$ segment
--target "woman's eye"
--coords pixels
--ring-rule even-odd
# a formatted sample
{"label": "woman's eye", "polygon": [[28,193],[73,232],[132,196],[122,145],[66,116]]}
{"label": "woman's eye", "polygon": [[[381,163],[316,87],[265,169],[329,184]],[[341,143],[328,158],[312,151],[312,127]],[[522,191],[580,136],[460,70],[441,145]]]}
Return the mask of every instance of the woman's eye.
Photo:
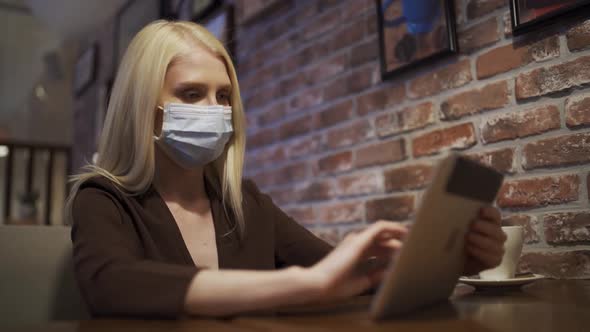
{"label": "woman's eye", "polygon": [[183,98],[189,100],[196,100],[200,98],[201,94],[199,91],[193,90],[188,90],[183,93]]}
{"label": "woman's eye", "polygon": [[229,104],[230,100],[230,95],[226,93],[219,93],[217,99],[218,97],[218,102],[225,104]]}

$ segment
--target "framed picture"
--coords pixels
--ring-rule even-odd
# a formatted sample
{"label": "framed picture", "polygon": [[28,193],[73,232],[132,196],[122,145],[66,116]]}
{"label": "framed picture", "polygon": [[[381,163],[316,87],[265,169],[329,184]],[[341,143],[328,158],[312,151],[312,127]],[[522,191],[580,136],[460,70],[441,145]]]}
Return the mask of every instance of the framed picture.
{"label": "framed picture", "polygon": [[[206,18],[218,9],[222,4],[222,0],[192,0],[191,12],[192,20],[197,21]],[[187,1],[189,0],[184,0]]]}
{"label": "framed picture", "polygon": [[395,74],[434,59],[457,52],[457,43],[453,4],[453,0],[376,0],[380,49],[381,73],[384,80],[390,78]]}
{"label": "framed picture", "polygon": [[204,26],[223,43],[232,58],[235,53],[235,45],[233,32],[234,32],[234,5],[228,5],[223,7],[205,19],[201,20],[196,20],[196,22]]}
{"label": "framed picture", "polygon": [[590,0],[510,0],[511,17],[513,33],[516,36],[553,24],[565,18],[570,18],[586,16],[590,16]]}
{"label": "framed picture", "polygon": [[114,52],[115,60],[115,65],[119,64],[129,44],[135,35],[145,26],[151,22],[158,19],[161,13],[161,5],[160,0],[130,0],[121,10],[116,17],[115,34],[116,39]]}
{"label": "framed picture", "polygon": [[165,19],[172,20],[178,19],[181,6],[182,0],[160,0],[160,12],[161,12],[160,16]]}
{"label": "framed picture", "polygon": [[78,97],[82,95],[86,90],[95,81],[99,64],[98,63],[99,53],[98,44],[94,43],[89,48],[85,49],[77,60],[74,68],[73,87],[75,96]]}

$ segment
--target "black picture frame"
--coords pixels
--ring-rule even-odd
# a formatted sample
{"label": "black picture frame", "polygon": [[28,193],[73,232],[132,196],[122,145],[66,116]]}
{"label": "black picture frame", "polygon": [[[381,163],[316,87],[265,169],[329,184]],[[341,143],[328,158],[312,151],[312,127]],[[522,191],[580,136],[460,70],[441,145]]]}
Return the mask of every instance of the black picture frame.
{"label": "black picture frame", "polygon": [[[235,49],[236,45],[234,31],[235,33],[235,6],[231,4],[227,4],[220,7],[206,17],[198,20],[194,20],[195,23],[201,24],[217,37],[222,43],[224,45],[230,56],[234,61]],[[219,24],[223,24],[222,31],[215,31],[219,26]]]}
{"label": "black picture frame", "polygon": [[85,49],[78,58],[74,66],[73,89],[75,97],[79,97],[83,95],[88,88],[93,84],[97,77],[99,62],[99,46],[97,42],[95,42]]}
{"label": "black picture frame", "polygon": [[[114,32],[115,36],[113,52],[113,60],[115,72],[129,43],[138,31],[152,21],[161,18],[162,14],[162,4],[161,0],[128,0],[122,8],[117,12],[115,19],[115,27]],[[151,10],[151,15],[147,16],[148,11],[145,10],[140,12],[145,16],[141,21],[138,18],[136,6],[146,5],[146,3],[152,5]]]}
{"label": "black picture frame", "polygon": [[[549,8],[548,12],[531,19],[525,21],[522,16],[527,9],[522,7],[522,2],[531,0],[510,0],[510,12],[512,28],[512,32],[514,36],[518,36],[535,31],[546,28],[566,19],[574,19],[590,16],[590,0],[554,1],[553,7],[561,5],[561,7],[553,9]],[[539,6],[546,5],[545,9],[550,5],[548,0],[539,1]]]}
{"label": "black picture frame", "polygon": [[[192,2],[191,11],[192,21],[197,21],[206,18],[211,15],[215,12],[219,10],[219,9],[223,4],[223,0],[190,0]],[[189,0],[183,0],[188,2]]]}
{"label": "black picture frame", "polygon": [[[378,28],[381,75],[382,80],[388,80],[401,73],[421,65],[432,62],[444,57],[458,53],[458,43],[457,38],[454,5],[454,1],[450,0],[441,0],[441,13],[444,17],[441,19],[447,31],[442,31],[447,38],[446,45],[438,51],[416,59],[409,59],[406,63],[394,68],[389,68],[386,47],[390,46],[386,37],[385,29],[387,29],[384,17],[384,5],[390,4],[396,1],[401,2],[403,0],[375,0],[377,10]],[[413,38],[408,31],[403,38]],[[416,8],[431,8],[432,6],[423,5]],[[395,21],[406,19],[403,14]],[[391,22],[386,23],[391,26]],[[439,25],[439,29],[443,28]],[[398,44],[402,42],[401,39]]]}

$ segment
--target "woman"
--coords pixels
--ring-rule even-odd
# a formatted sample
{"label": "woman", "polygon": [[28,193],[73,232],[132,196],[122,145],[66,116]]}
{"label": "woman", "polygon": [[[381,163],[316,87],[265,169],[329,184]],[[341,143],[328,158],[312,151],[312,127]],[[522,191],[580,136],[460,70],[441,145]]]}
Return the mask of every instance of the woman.
{"label": "woman", "polygon": [[[132,41],[122,61],[115,83],[99,147],[98,161],[78,175],[67,204],[73,226],[74,260],[78,281],[91,313],[96,316],[127,315],[174,317],[184,314],[215,316],[349,297],[375,286],[380,280],[382,268],[358,268],[370,257],[387,260],[400,246],[407,228],[394,222],[377,222],[358,234],[349,236],[335,249],[313,235],[287,216],[251,182],[241,180],[245,146],[245,122],[235,70],[226,50],[206,29],[193,23],[157,21],[144,28]],[[473,224],[466,248],[469,258],[465,273],[473,273],[498,264],[502,257],[504,236],[499,226],[499,212],[490,207],[484,210]]]}

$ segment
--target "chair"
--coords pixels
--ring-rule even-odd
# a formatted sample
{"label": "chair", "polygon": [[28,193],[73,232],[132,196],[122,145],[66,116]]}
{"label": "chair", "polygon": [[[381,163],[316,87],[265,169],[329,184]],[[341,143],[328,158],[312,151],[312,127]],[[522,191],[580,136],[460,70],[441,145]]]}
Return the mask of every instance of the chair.
{"label": "chair", "polygon": [[77,320],[89,318],[86,307],[80,295],[73,271],[72,256],[72,246],[70,238],[70,227],[62,226],[30,226],[20,225],[18,226],[0,226],[0,326],[12,325],[34,324],[57,320]]}

